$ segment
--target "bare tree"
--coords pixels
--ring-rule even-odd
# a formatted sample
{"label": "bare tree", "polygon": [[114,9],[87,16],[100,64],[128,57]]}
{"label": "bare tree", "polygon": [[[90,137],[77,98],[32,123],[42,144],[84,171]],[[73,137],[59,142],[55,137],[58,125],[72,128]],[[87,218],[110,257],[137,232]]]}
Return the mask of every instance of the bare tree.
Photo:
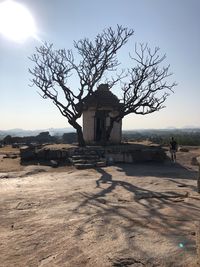
{"label": "bare tree", "polygon": [[[97,85],[104,79],[109,72],[115,72],[116,75],[108,82],[111,89],[117,82],[121,81],[121,88],[123,95],[122,100],[122,107],[118,115],[111,119],[111,123],[106,135],[108,140],[115,121],[119,121],[128,114],[132,113],[145,115],[159,110],[164,107],[163,104],[170,92],[176,84],[167,82],[166,78],[170,77],[169,66],[161,68],[160,66],[166,56],[159,57],[159,48],[155,48],[153,52],[145,45],[141,44],[139,50],[135,46],[135,57],[130,55],[131,59],[136,63],[136,66],[120,74],[116,74],[117,68],[119,64],[117,57],[117,53],[127,42],[134,33],[132,29],[125,28],[118,25],[116,31],[111,28],[106,29],[100,34],[98,34],[93,42],[86,38],[74,43],[74,47],[78,54],[80,59],[79,63],[76,64],[72,50],[67,50],[63,49],[55,50],[52,44],[46,44],[37,48],[35,53],[30,58],[34,64],[33,68],[29,70],[33,77],[31,81],[35,85],[40,89],[42,98],[50,98],[58,108],[63,116],[65,116],[70,124],[76,129],[79,143],[80,146],[84,146],[85,142],[83,137],[82,128],[77,120],[83,114],[84,101],[88,96],[93,94]],[[72,74],[76,74],[80,83],[79,88],[70,88],[69,83],[69,79]],[[125,82],[122,81],[126,78]]]}

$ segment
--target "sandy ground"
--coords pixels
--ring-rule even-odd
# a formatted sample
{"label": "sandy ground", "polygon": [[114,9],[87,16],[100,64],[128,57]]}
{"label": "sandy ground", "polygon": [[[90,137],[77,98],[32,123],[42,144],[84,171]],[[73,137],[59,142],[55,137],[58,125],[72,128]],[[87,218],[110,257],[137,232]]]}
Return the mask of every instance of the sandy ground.
{"label": "sandy ground", "polygon": [[[93,266],[97,267],[118,266],[151,267],[156,266],[171,267],[196,267],[196,249],[195,238],[196,222],[200,216],[200,196],[196,191],[197,166],[191,165],[191,158],[200,154],[200,148],[197,149],[190,149],[190,152],[178,152],[178,161],[174,164],[168,160],[163,164],[137,164],[133,165],[123,164],[96,169],[84,170],[76,170],[71,167],[64,167],[53,170],[49,167],[37,166],[20,166],[19,159],[0,158],[0,267],[34,267]],[[6,151],[0,150],[0,156]]]}

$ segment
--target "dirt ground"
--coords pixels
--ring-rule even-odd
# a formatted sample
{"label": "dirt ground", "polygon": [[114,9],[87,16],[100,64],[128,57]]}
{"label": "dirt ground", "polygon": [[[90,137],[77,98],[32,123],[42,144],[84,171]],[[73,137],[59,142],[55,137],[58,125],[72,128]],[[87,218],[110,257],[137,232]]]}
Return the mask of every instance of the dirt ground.
{"label": "dirt ground", "polygon": [[120,164],[103,168],[84,170],[77,170],[72,167],[63,167],[55,169],[45,166],[21,166],[18,158],[2,158],[7,153],[13,153],[12,149],[0,149],[0,267],[62,267],[66,266],[75,267],[91,266],[98,267],[118,266],[151,267],[155,266],[168,267],[196,267],[196,249],[195,238],[196,222],[200,216],[200,195],[196,192],[197,166],[191,165],[191,158],[200,154],[200,148],[189,148],[189,152],[177,152],[177,163],[173,163],[169,160],[161,164]]}

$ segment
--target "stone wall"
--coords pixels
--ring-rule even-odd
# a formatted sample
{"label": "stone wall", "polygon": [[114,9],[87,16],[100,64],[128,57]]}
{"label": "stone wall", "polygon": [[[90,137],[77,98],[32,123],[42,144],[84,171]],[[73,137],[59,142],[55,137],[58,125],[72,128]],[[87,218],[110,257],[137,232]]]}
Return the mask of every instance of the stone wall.
{"label": "stone wall", "polygon": [[32,161],[36,161],[40,162],[45,161],[56,160],[60,162],[63,161],[68,161],[69,156],[70,154],[70,150],[68,149],[51,149],[47,147],[39,148],[41,147],[33,146],[24,146],[20,148],[20,152],[21,162]]}
{"label": "stone wall", "polygon": [[[132,145],[114,145],[112,146],[104,146],[106,147],[98,146],[93,146],[83,148],[89,150],[94,150],[98,154],[105,158],[108,163],[126,163],[149,162],[161,162],[165,160],[166,156],[165,151],[161,147],[157,146]],[[36,160],[34,161],[45,161],[56,160],[60,162],[65,161],[66,163],[73,154],[75,150],[81,148],[75,147],[77,146],[66,148],[56,148],[52,149],[47,146],[41,147],[25,146],[20,149],[21,162]]]}
{"label": "stone wall", "polygon": [[115,122],[113,128],[111,132],[111,136],[110,137],[111,143],[118,144],[121,142],[122,134],[122,122],[116,123],[118,122]]}
{"label": "stone wall", "polygon": [[95,110],[87,110],[83,112],[83,133],[84,139],[86,143],[92,143],[90,142],[94,141],[94,122]]}
{"label": "stone wall", "polygon": [[160,147],[156,146],[152,146],[146,147],[145,146],[137,147],[126,145],[128,146],[117,146],[112,148],[114,149],[108,149],[105,151],[105,155],[109,162],[110,161],[111,161],[115,163],[129,163],[148,162],[162,162],[166,159],[166,155],[164,150]]}

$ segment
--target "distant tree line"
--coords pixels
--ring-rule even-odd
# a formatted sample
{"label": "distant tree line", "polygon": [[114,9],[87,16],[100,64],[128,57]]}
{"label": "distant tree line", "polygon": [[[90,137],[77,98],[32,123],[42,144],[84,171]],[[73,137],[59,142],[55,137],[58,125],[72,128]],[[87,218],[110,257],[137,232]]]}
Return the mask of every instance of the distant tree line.
{"label": "distant tree line", "polygon": [[155,130],[151,131],[147,131],[135,132],[136,131],[130,132],[123,132],[123,140],[126,141],[139,141],[148,140],[151,142],[162,145],[168,145],[170,140],[172,136],[176,139],[179,145],[198,146],[200,146],[200,130],[192,132],[193,131],[179,131],[173,130],[175,131],[168,131]]}
{"label": "distant tree line", "polygon": [[[173,135],[174,137],[177,141],[179,145],[198,146],[200,146],[200,133],[181,133],[183,134],[179,134]],[[171,136],[157,136],[153,137],[150,137],[149,140],[155,143],[157,143],[163,145],[168,145]]]}

